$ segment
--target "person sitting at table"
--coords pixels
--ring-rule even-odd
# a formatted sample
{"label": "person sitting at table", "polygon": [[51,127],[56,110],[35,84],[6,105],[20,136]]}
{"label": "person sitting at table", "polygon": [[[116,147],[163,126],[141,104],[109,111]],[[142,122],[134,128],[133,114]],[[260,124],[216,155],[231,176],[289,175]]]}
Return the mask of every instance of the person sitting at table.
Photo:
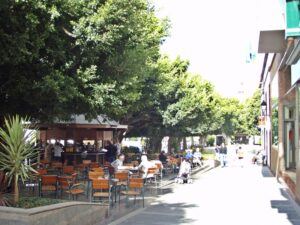
{"label": "person sitting at table", "polygon": [[118,159],[117,159],[111,163],[111,166],[113,166],[115,171],[118,171],[120,167],[124,166],[123,165],[124,159],[125,161],[125,156],[124,154],[120,154],[118,157]]}
{"label": "person sitting at table", "polygon": [[148,169],[154,166],[155,166],[155,164],[150,162],[151,161],[148,161],[147,155],[142,155],[141,158],[141,162],[138,167],[138,169],[142,175],[142,178],[146,178],[147,176]]}
{"label": "person sitting at table", "polygon": [[193,164],[201,166],[203,165],[202,160],[202,153],[201,153],[199,148],[196,148],[196,150],[193,155]]}
{"label": "person sitting at table", "polygon": [[160,160],[162,164],[166,164],[167,162],[167,156],[166,156],[164,151],[162,151],[159,156],[159,160]]}

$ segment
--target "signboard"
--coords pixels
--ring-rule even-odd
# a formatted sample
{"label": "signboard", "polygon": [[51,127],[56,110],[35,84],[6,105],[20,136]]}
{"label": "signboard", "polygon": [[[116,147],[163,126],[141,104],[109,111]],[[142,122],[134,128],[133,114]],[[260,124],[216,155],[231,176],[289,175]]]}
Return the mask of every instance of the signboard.
{"label": "signboard", "polygon": [[260,116],[258,122],[258,126],[261,127],[265,127],[266,125],[266,117],[264,116]]}
{"label": "signboard", "polygon": [[286,3],[286,38],[289,37],[291,37],[300,36],[300,13],[299,6],[300,6],[299,2],[300,0],[287,0]]}

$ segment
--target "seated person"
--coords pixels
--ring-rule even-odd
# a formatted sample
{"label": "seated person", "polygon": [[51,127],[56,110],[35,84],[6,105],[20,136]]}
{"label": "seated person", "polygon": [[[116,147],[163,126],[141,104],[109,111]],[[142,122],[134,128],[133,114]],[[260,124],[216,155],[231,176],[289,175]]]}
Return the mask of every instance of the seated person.
{"label": "seated person", "polygon": [[166,164],[167,162],[167,156],[166,156],[164,151],[162,151],[159,156],[159,161],[160,159],[161,163]]}
{"label": "seated person", "polygon": [[118,159],[117,159],[111,163],[111,166],[115,168],[113,169],[116,171],[120,170],[118,169],[123,166],[123,163],[125,159],[125,155],[124,154],[120,154],[118,157]]}
{"label": "seated person", "polygon": [[188,149],[190,150],[186,150],[186,154],[185,157],[188,161],[189,160],[193,158],[192,150]]}
{"label": "seated person", "polygon": [[138,169],[142,175],[142,178],[146,178],[147,176],[148,169],[154,166],[155,166],[155,164],[150,162],[151,161],[148,161],[147,155],[142,155],[141,159],[141,163],[139,164]]}
{"label": "seated person", "polygon": [[199,148],[198,147],[193,155],[193,164],[199,164],[197,165],[202,166],[202,153],[201,153]]}

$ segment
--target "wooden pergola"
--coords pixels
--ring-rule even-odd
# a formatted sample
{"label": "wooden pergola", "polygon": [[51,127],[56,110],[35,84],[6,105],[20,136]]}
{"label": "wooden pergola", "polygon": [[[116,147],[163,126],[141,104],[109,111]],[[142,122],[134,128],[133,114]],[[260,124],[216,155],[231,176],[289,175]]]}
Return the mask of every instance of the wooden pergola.
{"label": "wooden pergola", "polygon": [[[76,144],[82,144],[83,142],[92,141],[98,151],[104,146],[106,141],[110,141],[114,143],[116,133],[121,131],[125,132],[129,127],[126,125],[122,125],[115,121],[110,119],[103,115],[100,115],[96,118],[91,120],[87,120],[84,115],[75,115],[68,121],[59,121],[51,124],[41,123],[31,124],[39,130],[39,135],[38,139],[44,143],[50,143],[54,141],[58,141],[65,144],[66,150],[65,155],[71,157],[76,158],[76,156],[81,154],[76,152],[75,147]],[[73,144],[67,144],[71,139]]]}
{"label": "wooden pergola", "polygon": [[87,120],[84,115],[77,115],[72,117],[72,119],[68,121],[61,121],[51,124],[40,123],[34,124],[39,130],[39,139],[44,142],[54,139],[55,140],[74,140],[75,143],[81,143],[85,140],[94,140],[97,147],[103,147],[97,145],[100,143],[108,140],[112,142],[114,141],[115,132],[120,131],[126,131],[128,127],[127,125],[122,125],[115,121],[111,120],[106,117],[101,115],[96,118],[97,119]]}

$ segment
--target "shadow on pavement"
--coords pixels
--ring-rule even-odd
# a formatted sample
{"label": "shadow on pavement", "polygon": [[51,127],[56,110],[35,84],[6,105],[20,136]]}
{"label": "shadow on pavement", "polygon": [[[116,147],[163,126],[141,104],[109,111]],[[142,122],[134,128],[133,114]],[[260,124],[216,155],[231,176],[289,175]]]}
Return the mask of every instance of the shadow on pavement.
{"label": "shadow on pavement", "polygon": [[300,225],[300,219],[299,212],[297,212],[297,211],[294,204],[297,204],[292,202],[292,201],[284,189],[280,189],[281,195],[285,197],[287,199],[285,200],[272,200],[271,202],[271,206],[273,209],[277,209],[278,213],[285,214],[286,214],[287,218],[291,224],[296,225]]}
{"label": "shadow on pavement", "polygon": [[266,166],[262,166],[261,172],[262,176],[267,178],[274,177],[274,176],[271,172],[269,168]]}
{"label": "shadow on pavement", "polygon": [[154,225],[166,225],[173,224],[171,225],[182,224],[187,224],[195,222],[196,221],[192,219],[187,217],[185,210],[189,208],[194,208],[199,206],[192,204],[176,203],[172,204],[162,203],[159,202],[155,205],[149,206],[146,210],[142,211],[120,223],[118,224],[123,225],[141,224]]}

